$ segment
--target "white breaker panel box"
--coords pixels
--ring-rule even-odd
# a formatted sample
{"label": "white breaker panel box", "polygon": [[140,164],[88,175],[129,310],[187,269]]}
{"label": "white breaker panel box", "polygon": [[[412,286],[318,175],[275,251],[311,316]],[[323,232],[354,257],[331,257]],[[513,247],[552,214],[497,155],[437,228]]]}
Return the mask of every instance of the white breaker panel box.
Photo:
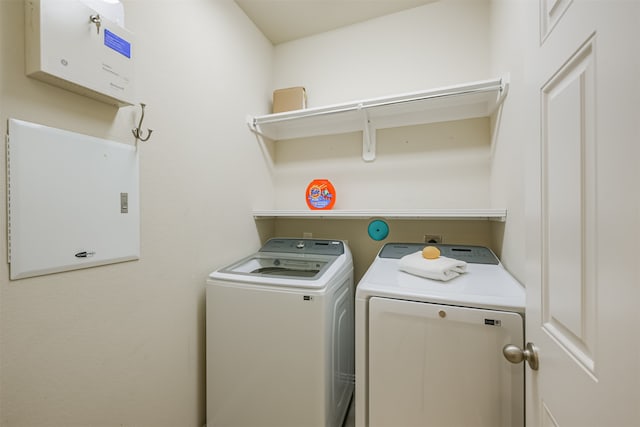
{"label": "white breaker panel box", "polygon": [[133,34],[124,28],[124,7],[119,1],[93,0],[25,0],[26,75],[101,101],[119,106],[135,104],[134,93]]}

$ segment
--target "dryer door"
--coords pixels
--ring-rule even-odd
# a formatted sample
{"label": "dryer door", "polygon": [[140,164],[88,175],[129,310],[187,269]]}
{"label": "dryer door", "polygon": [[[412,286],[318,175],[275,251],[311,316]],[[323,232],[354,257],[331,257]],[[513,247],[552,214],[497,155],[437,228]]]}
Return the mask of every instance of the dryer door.
{"label": "dryer door", "polygon": [[523,343],[523,319],[517,313],[432,304],[374,297],[370,300],[369,323],[369,386],[368,390],[369,426],[435,426],[516,427],[524,425],[524,370],[522,365],[512,365],[502,357],[502,347],[508,343]]}

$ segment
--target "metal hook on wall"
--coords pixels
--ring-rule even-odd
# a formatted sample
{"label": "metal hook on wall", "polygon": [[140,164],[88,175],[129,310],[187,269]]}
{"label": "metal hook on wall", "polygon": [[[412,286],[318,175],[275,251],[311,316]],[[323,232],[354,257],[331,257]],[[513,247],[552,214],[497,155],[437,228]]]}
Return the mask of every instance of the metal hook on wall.
{"label": "metal hook on wall", "polygon": [[137,141],[138,140],[145,142],[145,141],[149,140],[150,136],[153,131],[154,130],[148,129],[148,133],[146,137],[144,139],[142,136],[142,124],[144,117],[144,115],[146,104],[142,103],[140,103],[142,111],[138,126],[137,128],[132,130],[132,132]]}

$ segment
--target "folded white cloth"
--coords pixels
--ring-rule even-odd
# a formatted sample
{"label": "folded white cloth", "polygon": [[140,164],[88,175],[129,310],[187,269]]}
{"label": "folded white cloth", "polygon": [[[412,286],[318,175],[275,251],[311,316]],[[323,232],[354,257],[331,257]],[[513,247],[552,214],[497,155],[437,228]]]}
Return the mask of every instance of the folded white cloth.
{"label": "folded white cloth", "polygon": [[399,266],[400,270],[423,277],[443,281],[448,281],[466,272],[467,262],[441,256],[436,259],[424,259],[421,251],[414,253],[402,257],[399,261]]}

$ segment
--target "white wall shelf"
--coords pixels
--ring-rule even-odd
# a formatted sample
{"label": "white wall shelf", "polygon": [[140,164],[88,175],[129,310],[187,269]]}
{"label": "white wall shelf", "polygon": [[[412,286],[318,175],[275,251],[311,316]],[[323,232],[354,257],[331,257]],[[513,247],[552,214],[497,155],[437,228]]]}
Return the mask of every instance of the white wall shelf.
{"label": "white wall shelf", "polygon": [[409,219],[468,220],[492,220],[502,222],[506,220],[507,213],[505,209],[430,209],[428,210],[255,210],[253,213],[255,219],[291,218],[302,219],[316,219],[320,218],[333,219],[368,219],[375,218],[398,219]]}
{"label": "white wall shelf", "polygon": [[380,129],[491,116],[500,104],[508,92],[508,77],[397,95],[293,111],[257,116],[249,116],[246,121],[250,129],[257,134],[275,141],[313,136],[337,134],[356,131],[363,131],[363,160],[374,161],[376,151],[376,130]]}

